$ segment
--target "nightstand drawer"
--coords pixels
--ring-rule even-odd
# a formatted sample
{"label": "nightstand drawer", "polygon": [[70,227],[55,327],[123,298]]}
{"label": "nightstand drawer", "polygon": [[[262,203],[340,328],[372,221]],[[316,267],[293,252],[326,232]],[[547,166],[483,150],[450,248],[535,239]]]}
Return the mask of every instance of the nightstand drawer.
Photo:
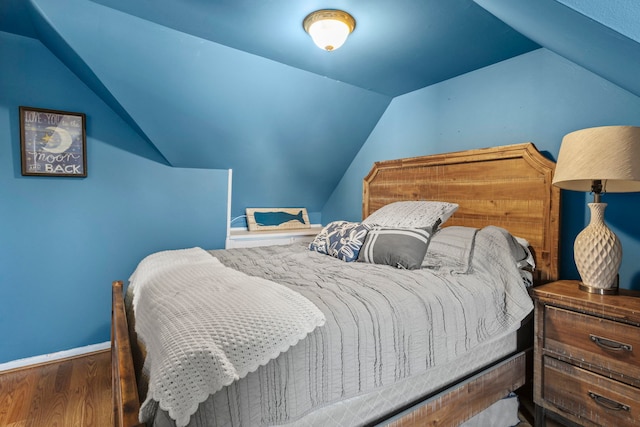
{"label": "nightstand drawer", "polygon": [[549,306],[545,310],[543,347],[546,352],[554,352],[560,357],[566,357],[576,361],[580,364],[589,364],[591,369],[605,370],[612,373],[621,380],[636,386],[640,385],[640,328],[626,324]]}
{"label": "nightstand drawer", "polygon": [[602,426],[636,426],[640,424],[640,412],[639,391],[635,388],[547,356],[545,356],[543,369],[544,385],[542,390],[543,398],[560,409],[581,419],[585,419]]}

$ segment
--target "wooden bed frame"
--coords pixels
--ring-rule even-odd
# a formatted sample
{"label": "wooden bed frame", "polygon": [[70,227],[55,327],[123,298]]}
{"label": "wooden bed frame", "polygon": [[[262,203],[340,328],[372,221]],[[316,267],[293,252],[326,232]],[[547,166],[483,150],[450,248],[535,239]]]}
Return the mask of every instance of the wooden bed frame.
{"label": "wooden bed frame", "polygon": [[[479,228],[488,225],[501,226],[517,236],[528,240],[536,257],[535,284],[557,280],[558,270],[560,191],[551,184],[555,163],[547,159],[530,143],[521,144],[380,162],[376,162],[363,183],[363,218],[388,203],[404,200],[438,200],[458,203],[461,207],[444,225],[459,225]],[[519,351],[486,369],[420,401],[381,422],[395,427],[457,425],[473,416],[524,384],[528,351]],[[132,354],[140,353],[134,333],[130,338],[123,298],[123,283],[117,280],[112,286],[112,360],[114,425],[120,427],[145,426],[138,422],[139,400]]]}
{"label": "wooden bed frame", "polygon": [[536,283],[540,284],[558,279],[558,267],[560,215],[560,190],[551,183],[556,164],[543,156],[532,143],[513,145],[378,162],[364,179],[363,196],[363,219],[384,205],[400,200],[436,200],[458,203],[460,207],[444,226],[456,225],[480,228],[489,225],[502,227],[516,236],[527,239],[533,249],[536,260]]}

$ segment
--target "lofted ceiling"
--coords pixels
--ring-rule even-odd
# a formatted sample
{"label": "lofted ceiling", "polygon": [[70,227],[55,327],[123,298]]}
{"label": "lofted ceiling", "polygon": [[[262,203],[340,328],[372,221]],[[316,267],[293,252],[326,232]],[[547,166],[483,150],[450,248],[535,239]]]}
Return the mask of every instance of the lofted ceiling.
{"label": "lofted ceiling", "polygon": [[329,53],[316,48],[302,28],[303,18],[312,11],[329,7],[326,1],[306,1],[274,0],[270,1],[238,0],[94,0],[98,3],[185,33],[365,89],[388,96],[397,96],[503,60],[537,48],[537,45],[518,33],[470,0],[370,0],[366,1],[340,0],[333,5],[351,13],[358,23],[344,48]]}
{"label": "lofted ceiling", "polygon": [[[627,4],[624,13],[603,9],[596,0],[385,0],[335,2],[271,0],[1,0],[0,5],[0,30],[38,39],[159,152],[170,165],[178,167],[234,169],[232,210],[235,216],[250,206],[305,206],[311,211],[319,211],[393,98],[544,46],[640,95],[637,25],[640,9],[630,0],[610,0],[617,4]],[[338,7],[351,13],[357,21],[355,30],[341,49],[329,53],[316,48],[301,26],[304,17],[315,9]],[[126,141],[106,141],[127,150]]]}

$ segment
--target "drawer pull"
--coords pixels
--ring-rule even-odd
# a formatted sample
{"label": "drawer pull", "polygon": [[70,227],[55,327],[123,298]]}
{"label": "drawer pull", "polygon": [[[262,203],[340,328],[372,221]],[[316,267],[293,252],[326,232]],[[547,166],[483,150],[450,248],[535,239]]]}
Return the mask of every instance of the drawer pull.
{"label": "drawer pull", "polygon": [[590,339],[594,342],[600,347],[606,350],[615,351],[632,351],[632,345],[626,344],[611,340],[591,334],[590,335]]}
{"label": "drawer pull", "polygon": [[630,407],[621,403],[615,401],[604,397],[590,391],[588,393],[589,397],[593,399],[597,404],[605,408],[610,410],[619,411],[623,410],[628,412],[630,411]]}

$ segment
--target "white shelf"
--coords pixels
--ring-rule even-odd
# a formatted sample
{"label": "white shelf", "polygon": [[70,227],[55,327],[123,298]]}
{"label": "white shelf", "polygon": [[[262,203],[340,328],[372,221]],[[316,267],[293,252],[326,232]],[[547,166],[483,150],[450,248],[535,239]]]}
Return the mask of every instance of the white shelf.
{"label": "white shelf", "polygon": [[311,228],[301,229],[275,230],[263,231],[249,231],[245,228],[231,228],[227,238],[225,248],[228,249],[232,248],[249,247],[277,245],[283,245],[298,242],[310,241],[322,230],[322,226],[315,224]]}

